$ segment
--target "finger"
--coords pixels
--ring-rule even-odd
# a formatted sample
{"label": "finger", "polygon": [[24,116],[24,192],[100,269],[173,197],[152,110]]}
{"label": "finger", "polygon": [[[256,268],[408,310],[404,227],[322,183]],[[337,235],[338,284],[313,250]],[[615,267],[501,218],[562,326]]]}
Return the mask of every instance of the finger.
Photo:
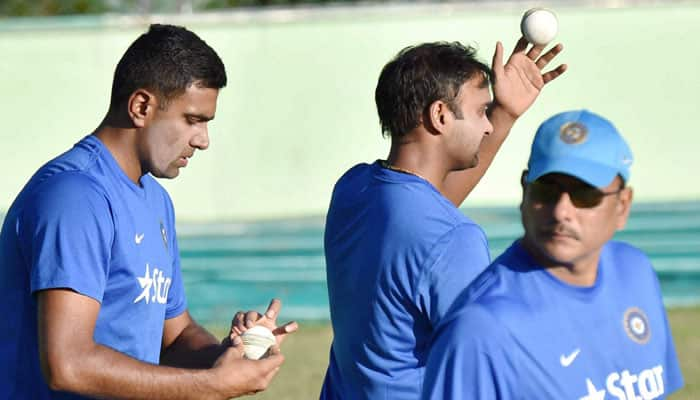
{"label": "finger", "polygon": [[555,79],[561,75],[568,69],[568,65],[566,64],[562,64],[555,69],[546,73],[542,75],[543,82],[546,84],[551,81]]}
{"label": "finger", "polygon": [[281,366],[284,361],[284,356],[280,354],[274,354],[260,361],[267,364],[263,367],[267,369],[267,372],[264,376],[264,384],[266,388],[271,381],[278,372]]}
{"label": "finger", "polygon": [[246,328],[252,328],[256,323],[262,316],[258,312],[254,311],[248,311],[245,315],[245,324],[244,324]]}
{"label": "finger", "polygon": [[272,299],[265,313],[265,316],[269,319],[274,322],[276,319],[278,315],[281,308],[281,301],[278,299]]}
{"label": "finger", "polygon": [[227,348],[226,352],[230,353],[233,357],[239,358],[243,358],[244,356],[244,347],[242,341],[240,337],[236,337],[231,340],[231,346]]}
{"label": "finger", "polygon": [[246,330],[245,323],[245,314],[241,312],[237,312],[234,317],[232,323],[232,329],[236,331],[239,334]]}
{"label": "finger", "polygon": [[503,72],[504,69],[503,64],[503,45],[499,40],[497,43],[492,62],[492,70],[496,76],[500,76]]}
{"label": "finger", "polygon": [[528,47],[529,43],[523,36],[521,36],[516,44],[512,53],[514,54],[519,52],[523,52]]}
{"label": "finger", "polygon": [[298,330],[299,327],[297,322],[296,321],[292,321],[278,327],[272,331],[274,335],[283,335],[287,334],[292,333]]}
{"label": "finger", "polygon": [[257,362],[261,363],[263,368],[270,370],[280,367],[284,361],[284,356],[280,353],[278,347],[276,350],[273,348],[277,347],[275,346],[269,350],[270,354],[268,357],[258,360]]}
{"label": "finger", "polygon": [[543,55],[535,62],[538,68],[542,69],[553,59],[564,49],[562,43],[558,44]]}
{"label": "finger", "polygon": [[527,54],[527,57],[531,59],[532,60],[536,60],[545,48],[545,45],[533,45],[530,49]]}
{"label": "finger", "polygon": [[271,355],[276,355],[281,354],[281,350],[279,346],[277,345],[272,345],[268,350],[268,355],[273,356]]}

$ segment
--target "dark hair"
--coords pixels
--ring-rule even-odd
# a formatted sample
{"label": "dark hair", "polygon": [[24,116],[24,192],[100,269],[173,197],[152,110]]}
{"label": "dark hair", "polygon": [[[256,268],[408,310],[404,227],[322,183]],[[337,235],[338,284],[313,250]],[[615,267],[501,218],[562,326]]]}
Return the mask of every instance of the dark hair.
{"label": "dark hair", "polygon": [[395,58],[385,65],[380,75],[375,92],[375,100],[383,134],[396,138],[402,136],[419,125],[421,115],[434,101],[441,100],[446,102],[450,110],[461,118],[461,112],[455,102],[461,86],[470,79],[479,74],[484,77],[484,85],[488,85],[491,80],[492,74],[490,67],[475,58],[476,49],[470,46],[465,46],[458,42],[433,42],[407,47],[400,51]]}
{"label": "dark hair", "polygon": [[114,76],[110,104],[110,110],[124,104],[135,90],[142,88],[154,91],[161,102],[161,108],[165,107],[168,101],[182,94],[190,85],[195,84],[200,87],[220,89],[226,85],[227,79],[224,65],[215,51],[194,33],[182,27],[168,25],[152,24],[149,29],[131,44],[117,65]]}

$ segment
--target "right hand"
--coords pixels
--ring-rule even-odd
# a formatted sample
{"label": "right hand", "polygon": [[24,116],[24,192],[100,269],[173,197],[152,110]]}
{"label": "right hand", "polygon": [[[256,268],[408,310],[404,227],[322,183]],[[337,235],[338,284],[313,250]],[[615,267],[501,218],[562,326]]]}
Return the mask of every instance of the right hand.
{"label": "right hand", "polygon": [[284,357],[277,346],[270,347],[269,356],[259,360],[250,360],[243,357],[243,346],[241,339],[237,337],[232,341],[232,345],[226,349],[216,361],[211,370],[213,374],[213,383],[217,389],[224,399],[257,393],[266,389],[284,361]]}
{"label": "right hand", "polygon": [[294,321],[289,322],[279,326],[277,324],[277,319],[282,305],[280,299],[272,299],[264,315],[254,311],[242,312],[240,311],[235,314],[233,319],[229,336],[223,340],[230,342],[234,337],[242,335],[246,330],[254,326],[261,325],[271,330],[275,337],[277,346],[280,346],[286,337],[290,334],[298,330],[298,324]]}

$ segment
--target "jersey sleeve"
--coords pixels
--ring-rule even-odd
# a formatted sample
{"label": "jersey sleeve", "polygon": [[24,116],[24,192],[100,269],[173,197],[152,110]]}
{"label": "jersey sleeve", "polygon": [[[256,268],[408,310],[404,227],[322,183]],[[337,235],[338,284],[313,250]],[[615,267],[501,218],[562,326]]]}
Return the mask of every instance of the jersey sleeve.
{"label": "jersey sleeve", "polygon": [[684,384],[684,380],[682,374],[674,344],[673,337],[665,308],[662,301],[662,294],[658,277],[654,273],[653,278],[655,283],[656,293],[659,299],[660,306],[664,317],[664,327],[666,334],[666,341],[665,370],[664,372],[666,385],[667,387],[665,392],[668,394],[672,393],[682,388]]}
{"label": "jersey sleeve", "polygon": [[424,273],[418,285],[417,302],[419,307],[425,312],[433,326],[437,326],[446,315],[452,304],[459,295],[491,262],[485,235],[478,226],[471,224],[464,224],[454,228],[440,238],[432,250]]}
{"label": "jersey sleeve", "polygon": [[668,382],[668,386],[667,393],[672,393],[683,387],[684,382],[680,366],[678,360],[672,336],[667,317],[665,315],[664,321],[666,325],[667,335],[666,358],[665,362],[666,366],[666,382]]}
{"label": "jersey sleeve", "polygon": [[68,288],[101,302],[109,269],[112,244],[114,240],[114,224],[108,199],[92,179],[79,173],[66,172],[41,185],[27,200],[24,205],[19,227],[20,249],[29,267],[30,289],[32,293],[45,289]]}
{"label": "jersey sleeve", "polygon": [[178,316],[187,310],[187,303],[182,275],[179,248],[176,232],[176,228],[174,210],[171,200],[165,191],[163,193],[166,204],[168,219],[168,230],[171,252],[171,257],[173,261],[172,270],[172,280],[170,289],[168,293],[165,318],[170,319]]}
{"label": "jersey sleeve", "polygon": [[504,349],[509,346],[508,337],[497,322],[484,309],[477,305],[460,307],[459,313],[439,327],[432,345],[425,370],[422,396],[423,400],[444,399],[507,400],[516,398],[512,392],[517,385],[513,378],[513,360],[509,359]]}

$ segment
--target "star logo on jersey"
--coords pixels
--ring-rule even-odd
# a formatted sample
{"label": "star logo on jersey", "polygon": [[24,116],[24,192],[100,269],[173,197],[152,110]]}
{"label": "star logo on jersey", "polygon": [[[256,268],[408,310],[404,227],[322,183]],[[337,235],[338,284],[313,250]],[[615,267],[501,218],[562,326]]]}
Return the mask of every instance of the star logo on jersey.
{"label": "star logo on jersey", "polygon": [[651,335],[649,323],[647,316],[642,310],[636,307],[631,307],[625,311],[623,318],[623,325],[628,337],[639,344],[646,344],[649,340]]}
{"label": "star logo on jersey", "polygon": [[135,234],[134,241],[135,239],[135,244],[139,245],[143,241],[145,234],[143,233],[141,234]]}
{"label": "star logo on jersey", "polygon": [[164,275],[164,271],[154,267],[151,270],[150,265],[146,263],[144,276],[136,278],[142,291],[140,295],[134,299],[133,303],[137,303],[144,299],[146,304],[152,303],[166,304],[170,287],[172,282],[171,278]]}
{"label": "star logo on jersey", "polygon": [[567,355],[562,354],[560,357],[560,363],[563,367],[567,367],[571,365],[576,358],[580,352],[580,348],[578,348],[571,353]]}
{"label": "star logo on jersey", "polygon": [[146,264],[145,275],[142,277],[137,277],[139,284],[143,290],[141,294],[136,298],[134,299],[133,303],[136,303],[143,299],[145,299],[146,304],[148,304],[150,300],[150,294],[151,288],[153,284],[153,280],[150,275],[149,268],[149,264]]}
{"label": "star logo on jersey", "polygon": [[[626,369],[619,372],[612,372],[598,382],[603,386],[600,390],[596,387],[591,378],[586,378],[587,395],[578,399],[581,400],[604,400],[607,398],[613,398],[619,400],[649,400],[661,398],[665,392],[665,386],[663,375],[663,365],[658,365],[651,368],[643,369],[638,374],[633,373]],[[606,397],[607,394],[611,395]]]}
{"label": "star logo on jersey", "polygon": [[580,398],[579,400],[604,400],[606,392],[604,389],[598,390],[590,379],[587,379],[586,381],[588,393],[586,396]]}

